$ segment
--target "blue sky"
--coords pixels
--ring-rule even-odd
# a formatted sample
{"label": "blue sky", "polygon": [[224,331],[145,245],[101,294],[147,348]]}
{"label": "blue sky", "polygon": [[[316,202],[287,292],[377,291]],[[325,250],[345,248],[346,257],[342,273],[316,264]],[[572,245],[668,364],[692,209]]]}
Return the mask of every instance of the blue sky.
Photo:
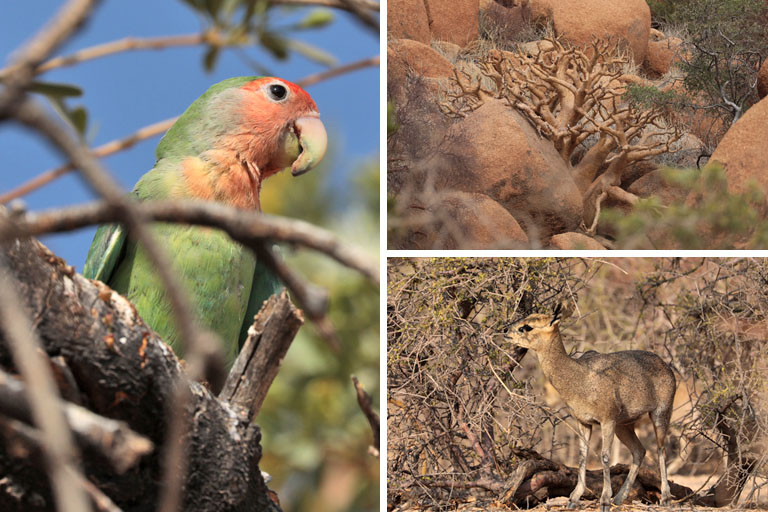
{"label": "blue sky", "polygon": [[[229,77],[254,74],[254,70],[232,50],[224,50],[215,70],[209,74],[203,71],[201,63],[205,49],[201,47],[185,47],[153,51],[131,51],[82,63],[70,68],[54,70],[41,76],[41,80],[76,84],[84,89],[85,94],[70,104],[82,103],[89,111],[89,144],[94,146],[129,135],[139,128],[179,114],[212,84]],[[332,182],[340,185],[363,160],[379,155],[379,70],[368,68],[311,86],[307,89],[317,103],[333,145],[335,159],[325,172],[333,172]],[[194,33],[200,30],[202,22],[198,15],[179,0],[104,1],[88,25],[57,54],[64,55],[79,49],[127,37],[147,37]],[[38,138],[18,125],[6,122],[0,125],[0,191],[7,191],[40,173],[63,163],[60,156]],[[334,11],[337,20],[327,28],[296,33],[294,37],[330,52],[342,64],[379,54],[379,39],[345,12]],[[12,52],[36,32],[63,2],[47,0],[33,2],[3,2],[0,6],[0,55],[6,66]],[[75,174],[70,174],[23,198],[30,211],[80,203],[93,199],[93,195]],[[154,146],[160,138],[152,138],[102,161],[127,190],[154,164]],[[295,81],[326,68],[294,53],[288,61],[276,61],[260,48],[249,48],[242,52],[278,76]],[[45,237],[43,242],[80,271],[95,228],[75,233]],[[285,22],[295,21],[312,9],[303,8]]]}

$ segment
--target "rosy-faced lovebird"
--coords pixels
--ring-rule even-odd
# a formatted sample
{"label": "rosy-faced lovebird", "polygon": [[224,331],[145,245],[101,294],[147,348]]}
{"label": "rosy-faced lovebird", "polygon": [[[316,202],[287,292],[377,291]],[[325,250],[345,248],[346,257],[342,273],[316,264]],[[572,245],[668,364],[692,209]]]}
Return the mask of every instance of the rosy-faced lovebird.
{"label": "rosy-faced lovebird", "polygon": [[[155,166],[139,180],[132,192],[140,200],[181,199],[214,201],[247,210],[260,210],[259,193],[264,179],[288,167],[296,177],[318,164],[325,153],[327,138],[314,101],[302,88],[277,77],[239,77],[226,80],[212,86],[185,111],[157,145]],[[257,261],[252,252],[232,240],[221,230],[180,224],[154,223],[154,232],[171,257],[174,269],[190,294],[200,323],[221,336],[229,363],[233,361],[255,315],[268,297],[280,289],[280,283],[268,269]],[[99,227],[90,248],[83,272],[86,277],[103,281],[132,302],[141,316],[178,354],[178,331],[163,287],[142,247],[127,237],[123,225],[109,224]]]}

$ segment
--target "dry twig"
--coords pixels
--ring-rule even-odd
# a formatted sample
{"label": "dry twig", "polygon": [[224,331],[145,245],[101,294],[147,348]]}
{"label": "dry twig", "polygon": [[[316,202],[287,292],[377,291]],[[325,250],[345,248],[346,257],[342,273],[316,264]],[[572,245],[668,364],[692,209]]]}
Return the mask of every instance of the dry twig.
{"label": "dry twig", "polygon": [[79,456],[62,410],[56,407],[56,389],[50,368],[44,359],[40,341],[35,333],[35,329],[21,306],[22,301],[15,291],[19,288],[7,270],[4,257],[0,253],[0,328],[4,333],[4,338],[13,356],[15,363],[27,385],[26,392],[31,414],[42,435],[41,444],[45,461],[51,480],[59,511],[68,512],[79,512],[87,510],[88,501],[80,485],[78,485],[79,477],[78,460]]}
{"label": "dry twig", "polygon": [[[79,445],[92,448],[101,453],[118,473],[123,473],[138,462],[142,457],[154,449],[153,442],[131,430],[125,423],[98,415],[82,407],[58,399],[53,407],[61,410],[67,423]],[[0,411],[4,416],[28,423],[32,421],[32,412],[26,399],[29,391],[23,383],[13,378],[0,369]]]}
{"label": "dry twig", "polygon": [[0,120],[8,116],[10,111],[15,108],[24,91],[28,87],[35,75],[36,68],[77,31],[91,14],[100,0],[69,0],[49,22],[22,48],[17,52],[18,56],[3,78],[4,89],[0,93]]}
{"label": "dry twig", "polygon": [[[178,117],[174,117],[144,127],[126,137],[108,142],[92,150],[91,154],[95,157],[105,157],[129,148],[142,141],[164,133],[174,124]],[[10,191],[0,194],[0,204],[6,204],[13,200],[28,194],[64,175],[76,169],[71,162],[65,165],[44,172]],[[297,86],[308,87],[343,74],[372,66],[378,66],[380,62],[379,56],[374,56],[308,76],[298,81]],[[62,59],[74,59],[77,54]],[[53,60],[43,65],[53,65]],[[95,55],[96,51],[94,46],[93,52]],[[113,44],[108,43],[104,47]],[[66,65],[62,63],[58,65]]]}
{"label": "dry twig", "polygon": [[373,442],[368,451],[374,456],[378,458],[380,455],[380,419],[378,414],[373,410],[371,397],[362,386],[356,376],[353,375],[351,378],[356,391],[357,400],[360,407],[370,425],[373,435]]}

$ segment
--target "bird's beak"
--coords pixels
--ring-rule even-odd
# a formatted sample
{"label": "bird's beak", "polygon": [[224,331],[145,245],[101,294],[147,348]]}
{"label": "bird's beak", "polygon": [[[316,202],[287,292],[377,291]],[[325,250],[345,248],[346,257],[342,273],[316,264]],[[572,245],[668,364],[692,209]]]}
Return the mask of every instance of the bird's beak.
{"label": "bird's beak", "polygon": [[298,138],[300,152],[297,159],[292,163],[291,172],[293,176],[301,175],[316,166],[323,157],[326,151],[327,145],[327,135],[324,126],[317,115],[308,115],[297,119],[294,123],[294,128]]}

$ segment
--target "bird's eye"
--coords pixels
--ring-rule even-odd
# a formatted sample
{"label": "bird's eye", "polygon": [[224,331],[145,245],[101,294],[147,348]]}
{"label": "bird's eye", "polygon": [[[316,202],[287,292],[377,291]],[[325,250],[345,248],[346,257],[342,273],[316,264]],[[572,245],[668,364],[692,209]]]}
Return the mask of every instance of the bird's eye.
{"label": "bird's eye", "polygon": [[518,328],[518,332],[523,333],[533,330],[534,329],[530,326],[526,324]]}
{"label": "bird's eye", "polygon": [[273,84],[268,87],[268,93],[273,100],[278,101],[284,100],[288,93],[286,87],[280,84]]}

